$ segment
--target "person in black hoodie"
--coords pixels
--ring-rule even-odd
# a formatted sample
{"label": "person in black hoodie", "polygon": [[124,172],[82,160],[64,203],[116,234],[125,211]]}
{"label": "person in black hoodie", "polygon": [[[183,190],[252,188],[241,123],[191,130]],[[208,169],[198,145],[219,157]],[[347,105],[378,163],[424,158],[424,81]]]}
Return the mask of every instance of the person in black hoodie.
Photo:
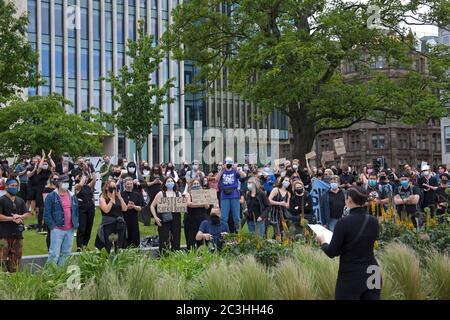
{"label": "person in black hoodie", "polygon": [[290,215],[289,220],[293,222],[296,226],[297,231],[296,232],[297,234],[302,233],[303,228],[301,225],[301,218],[307,219],[308,223],[316,224],[316,219],[313,213],[313,204],[311,195],[306,191],[302,180],[295,180],[292,185],[293,189],[292,188],[293,193],[291,198],[289,211]]}
{"label": "person in black hoodie", "polygon": [[254,235],[256,228],[257,230],[257,235],[262,238],[266,237],[265,236],[265,220],[270,209],[270,204],[267,197],[265,191],[261,189],[259,181],[256,177],[252,177],[248,179],[247,188],[248,190],[245,194],[245,199],[247,207],[247,221],[249,232]]}
{"label": "person in black hoodie", "polygon": [[336,300],[379,300],[381,292],[381,277],[378,265],[374,255],[374,244],[378,236],[379,230],[379,226],[377,218],[367,214],[364,206],[367,201],[367,196],[361,188],[352,188],[348,190],[346,204],[350,211],[348,215],[338,220],[330,243],[326,243],[325,238],[323,234],[317,236],[316,238],[325,254],[331,258],[340,256],[340,261],[335,293]]}
{"label": "person in black hoodie", "polygon": [[138,214],[142,209],[144,205],[144,199],[142,193],[134,189],[135,186],[131,177],[124,178],[124,186],[125,188],[121,195],[124,201],[127,206],[127,210],[124,214],[124,219],[126,223],[127,231],[127,247],[139,247],[140,241],[139,223],[138,218]]}

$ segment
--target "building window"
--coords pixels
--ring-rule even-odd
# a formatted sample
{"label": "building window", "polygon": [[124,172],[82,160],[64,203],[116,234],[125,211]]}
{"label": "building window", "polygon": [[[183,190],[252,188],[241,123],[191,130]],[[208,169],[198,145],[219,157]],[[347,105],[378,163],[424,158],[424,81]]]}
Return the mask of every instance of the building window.
{"label": "building window", "polygon": [[108,74],[109,71],[113,71],[112,51],[105,51],[105,75],[109,75]]}
{"label": "building window", "polygon": [[72,79],[76,79],[76,48],[74,47],[68,47],[68,60],[69,78]]}
{"label": "building window", "polygon": [[417,134],[416,137],[416,148],[421,150],[425,150],[426,148],[426,141],[427,143],[426,135],[424,134]]}
{"label": "building window", "polygon": [[48,44],[42,44],[42,54],[41,63],[42,61],[41,69],[42,75],[46,77],[50,77],[50,45]]}
{"label": "building window", "polygon": [[358,151],[360,148],[360,135],[358,134],[352,134],[350,137],[350,147],[352,151]]}
{"label": "building window", "polygon": [[88,60],[88,49],[86,48],[82,48],[81,51],[81,79],[83,80],[87,80],[88,78],[89,69]]}
{"label": "building window", "polygon": [[63,51],[63,46],[58,45],[56,46],[55,47],[55,76],[59,78],[62,78],[63,76],[63,58],[64,60]]}
{"label": "building window", "polygon": [[446,126],[445,128],[444,126],[444,133],[445,151],[446,153],[450,153],[450,126]]}
{"label": "building window", "polygon": [[101,76],[100,71],[101,73],[101,63],[100,54],[100,50],[96,49],[94,50],[93,51],[93,73],[94,80],[96,80]]}
{"label": "building window", "polygon": [[129,14],[128,19],[128,38],[132,40],[135,40],[135,22],[135,18],[134,14]]}
{"label": "building window", "polygon": [[86,40],[88,39],[88,9],[86,8],[81,8],[81,30],[81,39]]}
{"label": "building window", "polygon": [[320,143],[320,147],[322,151],[328,151],[329,147],[329,140],[327,139],[321,139]]}
{"label": "building window", "polygon": [[433,144],[433,152],[441,152],[441,138],[440,134],[435,133],[434,135],[433,133],[433,140],[432,138]]}
{"label": "building window", "polygon": [[62,4],[55,4],[55,35],[58,36],[63,36],[63,24],[64,26],[63,19],[63,8]]}
{"label": "building window", "polygon": [[113,37],[112,20],[112,12],[108,11],[106,12],[105,13],[105,30],[106,42],[111,42],[113,41]]}
{"label": "building window", "polygon": [[93,9],[93,39],[96,40],[100,40],[100,11],[95,9],[94,11]]}
{"label": "building window", "polygon": [[50,6],[49,2],[43,2],[45,1],[41,2],[41,33],[44,35],[50,35]]}
{"label": "building window", "polygon": [[398,135],[399,149],[408,149],[409,142],[408,141],[408,134],[402,133],[401,133]]}
{"label": "building window", "polygon": [[119,12],[117,14],[117,43],[122,44],[124,43],[124,14]]}
{"label": "building window", "polygon": [[124,133],[119,133],[118,136],[118,156],[124,158],[122,157],[126,157],[126,145],[125,138],[123,134]]}
{"label": "building window", "polygon": [[37,32],[36,31],[36,0],[29,0],[28,3],[28,17],[29,21],[28,28],[28,32],[33,33]]}
{"label": "building window", "polygon": [[81,98],[81,113],[83,112],[87,112],[89,108],[89,93],[88,89],[82,89],[81,92],[82,97]]}
{"label": "building window", "polygon": [[384,149],[385,147],[385,135],[383,134],[372,134],[372,148],[375,149]]}

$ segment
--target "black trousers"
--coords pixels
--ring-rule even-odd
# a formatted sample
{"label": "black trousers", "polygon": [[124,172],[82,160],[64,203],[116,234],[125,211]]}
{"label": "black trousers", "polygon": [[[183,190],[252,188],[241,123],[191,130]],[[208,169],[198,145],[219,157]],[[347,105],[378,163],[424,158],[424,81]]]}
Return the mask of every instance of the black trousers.
{"label": "black trousers", "polygon": [[116,243],[116,247],[122,249],[126,248],[126,228],[124,228],[120,230],[118,230],[117,225],[117,223],[112,223],[112,224],[104,226],[104,230],[105,242],[104,244],[97,235],[96,240],[95,246],[100,250],[104,247],[109,254],[112,248],[113,248],[113,244],[108,237],[112,234],[116,234],[118,235],[118,239]]}
{"label": "black trousers", "polygon": [[367,273],[356,271],[357,272],[339,273],[338,278],[336,283],[335,296],[335,300],[380,300],[381,296],[381,289],[369,289],[367,285],[367,281],[369,276]]}
{"label": "black trousers", "polygon": [[139,247],[140,243],[140,236],[139,227],[138,214],[133,212],[126,212],[128,213],[124,214],[124,219],[126,223],[127,227],[127,246],[131,248],[131,246],[136,248]]}
{"label": "black trousers", "polygon": [[189,251],[191,248],[195,248],[195,245],[200,246],[202,243],[202,241],[196,241],[195,237],[199,229],[200,225],[202,221],[207,220],[206,210],[205,209],[205,213],[201,214],[196,213],[192,214],[185,214],[184,223],[184,230],[187,248]]}
{"label": "black trousers", "polygon": [[20,197],[25,201],[27,201],[28,194],[27,196],[28,183],[21,183],[20,186]]}
{"label": "black trousers", "polygon": [[79,226],[77,232],[77,248],[87,247],[90,240],[91,235],[94,222],[95,212],[95,207],[85,208],[79,207]]}
{"label": "black trousers", "polygon": [[44,213],[44,207],[38,207],[38,217],[37,221],[38,225],[38,229],[40,232],[43,227]]}
{"label": "black trousers", "polygon": [[169,244],[171,250],[180,250],[181,230],[181,213],[172,213],[173,219],[172,221],[166,223],[162,223],[161,227],[158,226],[159,244],[159,249],[160,253],[161,253],[169,249]]}

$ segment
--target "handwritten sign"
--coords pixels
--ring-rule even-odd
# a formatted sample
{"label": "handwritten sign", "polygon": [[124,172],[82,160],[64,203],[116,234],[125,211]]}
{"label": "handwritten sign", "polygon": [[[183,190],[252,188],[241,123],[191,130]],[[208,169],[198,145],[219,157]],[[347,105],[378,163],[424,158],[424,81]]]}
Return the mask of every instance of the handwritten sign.
{"label": "handwritten sign", "polygon": [[217,196],[217,191],[213,189],[205,189],[203,190],[191,190],[190,194],[192,203],[196,205],[202,205],[206,203],[210,205],[214,205],[218,203]]}
{"label": "handwritten sign", "polygon": [[334,151],[323,151],[322,154],[322,160],[323,162],[327,162],[334,161]]}
{"label": "handwritten sign", "polygon": [[316,158],[316,152],[312,151],[310,152],[305,155],[306,159],[312,159]]}
{"label": "handwritten sign", "polygon": [[157,204],[157,213],[174,212],[185,212],[187,207],[187,199],[184,197],[162,197]]}
{"label": "handwritten sign", "polygon": [[344,140],[343,138],[337,138],[339,139],[334,139],[334,144],[336,152],[336,153],[338,156],[346,154],[346,150]]}

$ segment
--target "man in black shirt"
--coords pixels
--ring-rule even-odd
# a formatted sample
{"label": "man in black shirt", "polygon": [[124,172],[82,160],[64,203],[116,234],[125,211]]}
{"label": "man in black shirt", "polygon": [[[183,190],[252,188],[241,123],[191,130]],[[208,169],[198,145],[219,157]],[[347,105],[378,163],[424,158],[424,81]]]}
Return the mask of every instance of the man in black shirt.
{"label": "man in black shirt", "polygon": [[396,189],[395,194],[394,200],[396,207],[397,214],[401,216],[405,214],[411,219],[414,226],[416,227],[418,226],[416,214],[419,208],[418,204],[420,199],[420,192],[416,186],[414,186],[407,173],[403,173],[400,177],[400,186]]}
{"label": "man in black shirt", "polygon": [[328,218],[326,223],[328,227],[331,231],[334,231],[335,226],[337,222],[342,216],[344,211],[345,203],[345,196],[343,191],[339,187],[339,178],[336,174],[330,178],[330,189],[328,192],[328,205],[325,206],[325,216]]}
{"label": "man in black shirt", "polygon": [[435,208],[434,203],[435,197],[435,193],[439,185],[437,177],[436,177],[431,174],[430,167],[427,165],[422,167],[422,174],[418,181],[418,185],[423,191],[423,200],[421,204],[420,204],[422,211],[427,207],[429,208],[434,215]]}
{"label": "man in black shirt", "polygon": [[9,272],[16,272],[22,256],[23,238],[22,233],[24,229],[23,221],[32,215],[30,211],[27,208],[24,200],[16,196],[18,189],[18,182],[14,179],[8,179],[6,182],[6,194],[0,198],[0,241],[5,242],[6,246],[0,247],[0,270],[5,269]]}
{"label": "man in black shirt", "polygon": [[354,182],[356,181],[355,178],[352,173],[349,172],[349,168],[348,165],[344,164],[342,166],[342,172],[340,176],[340,187],[346,190],[352,187]]}
{"label": "man in black shirt", "polygon": [[444,214],[447,208],[447,205],[450,205],[450,195],[447,194],[445,190],[449,188],[448,183],[450,177],[447,173],[443,173],[441,174],[440,175],[440,184],[435,193],[436,213],[438,215]]}
{"label": "man in black shirt", "polygon": [[125,189],[121,194],[123,199],[127,205],[127,212],[125,212],[124,217],[127,227],[127,246],[139,247],[140,241],[139,225],[138,218],[138,214],[142,209],[144,205],[144,199],[142,193],[137,191],[133,189],[133,180],[130,176],[124,179]]}

